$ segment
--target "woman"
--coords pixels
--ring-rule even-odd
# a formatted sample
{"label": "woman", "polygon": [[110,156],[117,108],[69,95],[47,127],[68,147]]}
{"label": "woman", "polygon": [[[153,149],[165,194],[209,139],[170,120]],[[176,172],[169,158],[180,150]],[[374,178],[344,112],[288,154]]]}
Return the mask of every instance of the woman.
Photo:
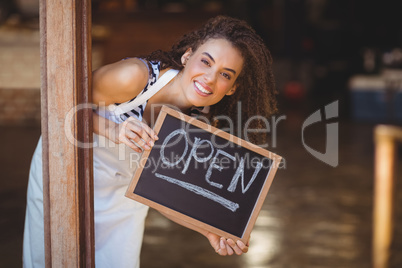
{"label": "woman", "polygon": [[[268,116],[276,110],[274,83],[271,68],[271,56],[261,39],[245,22],[232,18],[219,16],[209,21],[200,29],[186,35],[167,52],[157,51],[144,58],[130,58],[100,68],[93,73],[93,102],[98,108],[94,114],[94,139],[98,145],[94,150],[94,195],[95,217],[95,262],[97,267],[139,267],[139,258],[147,207],[123,196],[136,168],[135,156],[145,150],[150,150],[158,138],[150,125],[162,104],[173,106],[185,113],[191,114],[195,107],[208,107],[209,112],[205,115],[215,127],[227,128],[228,120],[219,120],[224,115],[235,118],[241,100],[243,118],[249,118],[254,115]],[[24,238],[24,267],[40,266],[44,263],[43,242],[43,228],[41,150],[41,142],[39,142],[32,161],[28,189],[28,198]],[[214,250],[221,255],[241,254],[247,252],[249,246],[239,241],[233,241],[196,228],[169,216],[169,218],[206,236]],[[153,95],[138,103],[146,91],[153,91]],[[262,123],[254,119],[252,128],[263,127]],[[252,141],[257,142],[259,137],[254,136]]]}

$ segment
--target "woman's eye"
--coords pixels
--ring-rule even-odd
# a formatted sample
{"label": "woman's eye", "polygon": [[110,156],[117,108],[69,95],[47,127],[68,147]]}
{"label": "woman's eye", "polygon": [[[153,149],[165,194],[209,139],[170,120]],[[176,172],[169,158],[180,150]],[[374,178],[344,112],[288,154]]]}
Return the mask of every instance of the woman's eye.
{"label": "woman's eye", "polygon": [[204,59],[201,60],[205,65],[210,66],[210,65],[209,61],[208,61]]}
{"label": "woman's eye", "polygon": [[231,76],[229,74],[225,73],[221,73],[223,77],[229,80],[231,79]]}

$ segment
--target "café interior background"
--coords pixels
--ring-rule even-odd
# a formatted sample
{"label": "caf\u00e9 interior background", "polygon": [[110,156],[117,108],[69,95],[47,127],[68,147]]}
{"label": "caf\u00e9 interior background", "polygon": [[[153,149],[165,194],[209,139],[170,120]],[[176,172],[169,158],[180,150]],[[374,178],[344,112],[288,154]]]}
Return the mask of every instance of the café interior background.
{"label": "caf\u00e9 interior background", "polygon": [[[271,131],[268,149],[284,157],[284,165],[278,171],[253,231],[249,253],[242,256],[218,257],[204,238],[193,232],[170,222],[151,209],[148,217],[141,258],[142,267],[297,267],[370,267],[372,255],[374,170],[374,128],[379,124],[400,126],[402,122],[402,20],[400,15],[402,1],[273,0],[267,1],[249,0],[185,0],[92,0],[93,68],[132,56],[144,55],[156,49],[167,49],[182,34],[199,26],[209,18],[219,14],[230,15],[247,20],[263,38],[272,53],[279,101],[279,111],[275,118],[282,118]],[[30,160],[40,134],[40,103],[39,2],[31,0],[0,0],[0,164],[1,170],[0,191],[1,231],[0,235],[1,267],[21,267],[23,225],[25,214],[26,191]],[[402,267],[402,211],[399,205],[402,201],[401,150],[399,145],[396,156],[393,241],[390,250],[389,267]],[[326,126],[337,122],[338,132],[328,138],[340,140],[335,156],[338,162],[334,167],[311,154],[308,148],[325,154],[327,140]],[[321,111],[322,121],[303,129],[304,121],[317,110]],[[325,120],[325,106],[335,102],[338,116]]]}

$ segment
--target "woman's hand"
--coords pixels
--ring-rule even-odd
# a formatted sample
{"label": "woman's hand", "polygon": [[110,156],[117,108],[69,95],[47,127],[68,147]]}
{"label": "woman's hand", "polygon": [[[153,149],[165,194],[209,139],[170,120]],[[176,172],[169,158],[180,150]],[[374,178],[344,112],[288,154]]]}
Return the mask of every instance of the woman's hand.
{"label": "woman's hand", "polygon": [[226,239],[215,234],[202,229],[195,225],[187,222],[181,219],[171,215],[165,214],[167,213],[159,212],[163,215],[173,221],[183,226],[191,229],[198,232],[206,237],[209,241],[211,245],[219,255],[223,256],[236,254],[241,255],[248,252],[249,241],[246,246],[242,241],[237,241],[236,243],[231,239]]}
{"label": "woman's hand", "polygon": [[248,242],[246,246],[242,241],[238,240],[236,243],[231,239],[226,239],[210,232],[206,234],[206,235],[211,245],[219,255],[223,256],[237,254],[237,255],[241,255],[248,252]]}
{"label": "woman's hand", "polygon": [[140,121],[136,118],[132,117],[128,117],[123,123],[115,125],[115,140],[114,138],[115,143],[124,143],[135,151],[140,153],[144,150],[150,150],[154,146],[154,142],[159,139],[158,138],[155,132],[145,123]]}

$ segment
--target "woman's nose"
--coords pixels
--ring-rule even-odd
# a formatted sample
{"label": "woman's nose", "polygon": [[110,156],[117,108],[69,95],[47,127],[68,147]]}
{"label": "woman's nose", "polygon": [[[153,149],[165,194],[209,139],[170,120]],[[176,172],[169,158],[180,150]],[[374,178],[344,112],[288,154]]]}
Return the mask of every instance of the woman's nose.
{"label": "woman's nose", "polygon": [[217,75],[215,71],[211,70],[210,70],[207,72],[206,73],[204,77],[205,77],[205,82],[208,83],[214,83],[216,79]]}

